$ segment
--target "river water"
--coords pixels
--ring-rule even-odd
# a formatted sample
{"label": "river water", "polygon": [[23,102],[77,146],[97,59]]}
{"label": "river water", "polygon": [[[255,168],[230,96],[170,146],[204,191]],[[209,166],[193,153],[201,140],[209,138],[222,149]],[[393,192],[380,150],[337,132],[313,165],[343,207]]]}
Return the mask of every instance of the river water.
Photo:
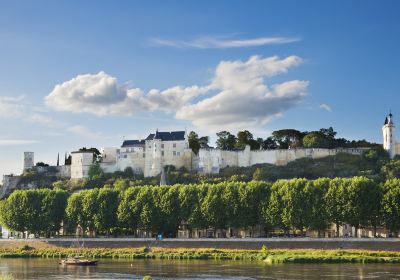
{"label": "river water", "polygon": [[277,264],[270,265],[260,262],[226,261],[168,260],[125,260],[121,261],[109,260],[101,260],[96,267],[66,267],[58,265],[58,260],[54,259],[0,259],[0,270],[2,274],[10,274],[16,279],[41,279],[46,280],[57,279],[141,279],[145,275],[150,275],[154,279],[202,279],[206,280],[217,279],[232,279],[236,280],[259,279],[400,279],[400,265],[388,264]]}

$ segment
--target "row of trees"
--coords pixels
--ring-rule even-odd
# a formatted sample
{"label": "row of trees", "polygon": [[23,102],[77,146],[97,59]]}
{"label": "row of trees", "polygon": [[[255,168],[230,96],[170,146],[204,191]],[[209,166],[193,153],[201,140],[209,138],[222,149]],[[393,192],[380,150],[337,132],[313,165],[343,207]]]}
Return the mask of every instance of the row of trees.
{"label": "row of trees", "polygon": [[[300,131],[293,129],[283,129],[272,132],[272,136],[265,139],[261,138],[255,138],[251,132],[247,130],[239,131],[236,136],[228,131],[223,131],[216,133],[217,137],[216,144],[217,148],[225,150],[244,149],[247,144],[253,150],[261,149],[265,150],[270,149],[284,149],[305,147],[306,148],[335,148],[340,147],[347,148],[370,147],[377,147],[377,144],[371,143],[365,140],[355,141],[351,141],[344,138],[336,138],[337,132],[331,127],[327,128],[322,128],[317,131]],[[209,137],[207,136],[199,137],[193,130],[189,135],[189,145],[197,155],[199,148],[205,148],[209,147]]]}
{"label": "row of trees", "polygon": [[0,203],[0,222],[11,230],[29,232],[48,236],[60,229],[61,223],[72,233],[78,224],[100,234],[134,233],[138,229],[175,237],[180,224],[184,221],[192,228],[212,228],[216,229],[245,228],[262,225],[266,231],[277,228],[284,231],[312,229],[321,232],[332,224],[339,226],[346,223],[356,228],[384,226],[392,232],[398,232],[400,228],[400,179],[394,179],[379,185],[366,177],[355,177],[348,179],[343,178],[310,180],[302,179],[280,180],[274,183],[253,181],[248,183],[234,182],[226,182],[218,184],[130,187],[123,191],[110,188],[96,189],[78,192],[71,195],[64,191],[56,190],[38,190],[16,191]]}

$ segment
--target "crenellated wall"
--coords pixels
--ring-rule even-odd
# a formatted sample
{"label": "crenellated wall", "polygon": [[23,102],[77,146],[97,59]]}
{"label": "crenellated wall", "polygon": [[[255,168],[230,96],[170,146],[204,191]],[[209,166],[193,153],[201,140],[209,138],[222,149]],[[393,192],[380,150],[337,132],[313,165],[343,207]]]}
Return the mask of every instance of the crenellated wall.
{"label": "crenellated wall", "polygon": [[243,151],[228,151],[216,149],[200,149],[199,154],[198,172],[207,174],[208,173],[214,174],[219,173],[219,169],[231,166],[248,167],[257,164],[266,164],[285,165],[292,161],[303,158],[311,158],[316,159],[334,155],[341,152],[357,155],[361,155],[367,148],[326,149],[318,148],[298,149],[264,150],[259,150],[251,151],[248,145]]}

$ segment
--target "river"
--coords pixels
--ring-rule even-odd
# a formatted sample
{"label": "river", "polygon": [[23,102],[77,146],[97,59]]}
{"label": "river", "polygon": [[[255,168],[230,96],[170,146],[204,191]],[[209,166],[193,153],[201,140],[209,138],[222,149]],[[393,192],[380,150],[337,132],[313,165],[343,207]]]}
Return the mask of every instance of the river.
{"label": "river", "polygon": [[170,260],[101,260],[96,267],[65,267],[58,265],[57,259],[0,259],[0,273],[13,275],[15,279],[41,279],[46,280],[57,279],[141,279],[145,275],[150,275],[154,279],[201,279],[205,280],[218,279],[244,280],[249,279],[400,279],[400,265],[396,264],[278,264],[270,265],[260,262],[226,261]]}

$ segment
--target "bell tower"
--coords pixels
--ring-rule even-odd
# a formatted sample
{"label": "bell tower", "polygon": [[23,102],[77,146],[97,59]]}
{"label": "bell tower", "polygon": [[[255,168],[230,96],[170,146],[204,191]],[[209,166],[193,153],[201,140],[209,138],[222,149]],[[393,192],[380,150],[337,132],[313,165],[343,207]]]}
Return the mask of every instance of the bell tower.
{"label": "bell tower", "polygon": [[390,158],[392,158],[396,155],[395,134],[395,128],[393,120],[393,116],[391,112],[390,113],[385,119],[385,120],[384,124],[382,128],[383,136],[383,147],[389,154]]}

